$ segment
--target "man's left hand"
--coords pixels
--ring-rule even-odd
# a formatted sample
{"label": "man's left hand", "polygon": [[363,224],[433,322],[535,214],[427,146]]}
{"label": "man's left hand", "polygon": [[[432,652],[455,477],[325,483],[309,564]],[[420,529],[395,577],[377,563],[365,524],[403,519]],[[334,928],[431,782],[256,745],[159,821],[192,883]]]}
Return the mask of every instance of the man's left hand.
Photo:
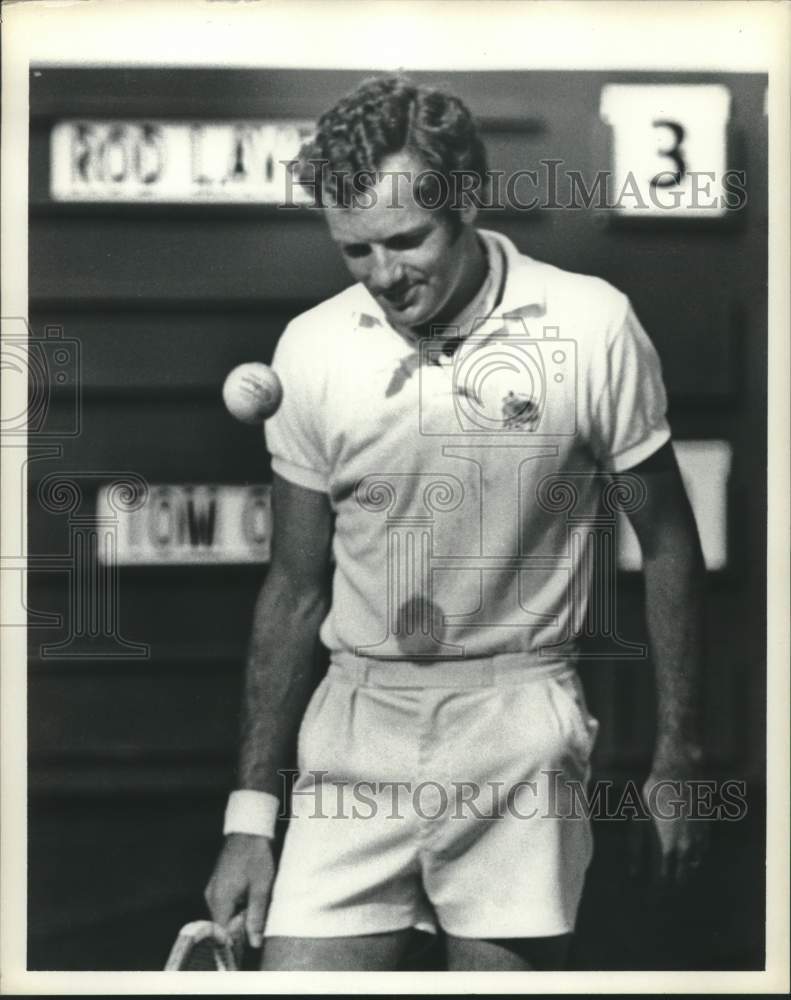
{"label": "man's left hand", "polygon": [[700,775],[700,760],[683,755],[674,760],[655,759],[651,773],[642,787],[642,797],[651,821],[636,824],[632,835],[639,840],[632,844],[632,874],[641,866],[634,864],[636,857],[645,857],[645,838],[650,839],[650,863],[654,883],[665,890],[679,889],[687,885],[702,864],[708,849],[709,825],[705,819],[697,818],[695,814],[696,797],[693,785]]}

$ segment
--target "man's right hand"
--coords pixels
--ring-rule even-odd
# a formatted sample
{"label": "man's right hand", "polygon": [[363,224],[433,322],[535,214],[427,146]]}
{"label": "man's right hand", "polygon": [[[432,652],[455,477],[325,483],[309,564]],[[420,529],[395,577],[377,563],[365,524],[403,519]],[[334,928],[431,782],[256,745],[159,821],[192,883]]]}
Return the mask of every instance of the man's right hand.
{"label": "man's right hand", "polygon": [[227,925],[235,913],[246,904],[246,930],[250,947],[261,948],[265,920],[275,871],[271,840],[263,836],[243,834],[229,834],[204,894],[213,921],[223,926]]}

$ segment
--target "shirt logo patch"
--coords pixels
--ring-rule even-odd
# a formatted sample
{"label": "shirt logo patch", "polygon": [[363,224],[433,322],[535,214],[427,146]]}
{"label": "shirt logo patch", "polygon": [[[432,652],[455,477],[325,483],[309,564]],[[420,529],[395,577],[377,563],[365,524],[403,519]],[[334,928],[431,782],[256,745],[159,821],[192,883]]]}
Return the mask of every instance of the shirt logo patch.
{"label": "shirt logo patch", "polygon": [[538,422],[540,414],[537,402],[527,395],[510,390],[502,400],[502,415],[503,427],[509,429],[522,428],[533,429]]}

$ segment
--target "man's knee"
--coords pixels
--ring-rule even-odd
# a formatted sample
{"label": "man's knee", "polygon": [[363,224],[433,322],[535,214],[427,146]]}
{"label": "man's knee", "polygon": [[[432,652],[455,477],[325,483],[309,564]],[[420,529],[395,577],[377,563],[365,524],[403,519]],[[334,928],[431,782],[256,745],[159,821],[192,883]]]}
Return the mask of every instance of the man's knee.
{"label": "man's knee", "polygon": [[483,939],[459,938],[448,935],[447,944],[448,968],[452,971],[523,971],[528,970],[559,971],[567,966],[572,934],[551,937]]}
{"label": "man's knee", "polygon": [[413,937],[413,932],[411,928],[387,933],[350,937],[305,938],[299,937],[267,937],[264,942],[261,967],[261,971],[393,971],[401,964]]}

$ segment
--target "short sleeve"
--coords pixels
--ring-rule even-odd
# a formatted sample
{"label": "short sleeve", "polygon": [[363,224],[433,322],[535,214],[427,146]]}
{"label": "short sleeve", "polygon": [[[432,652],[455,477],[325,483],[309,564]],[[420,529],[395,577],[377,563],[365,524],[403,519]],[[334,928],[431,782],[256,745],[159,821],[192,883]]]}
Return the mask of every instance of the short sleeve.
{"label": "short sleeve", "polygon": [[609,342],[603,372],[599,372],[599,385],[594,406],[592,431],[593,445],[599,461],[604,468],[614,472],[627,470],[646,459],[670,439],[671,433],[666,417],[667,401],[659,356],[629,304],[623,322]]}
{"label": "short sleeve", "polygon": [[321,358],[297,328],[288,326],[276,345],[272,367],[279,377],[283,388],[283,398],[279,410],[263,424],[266,444],[272,458],[272,470],[283,478],[297,485],[323,492],[329,492],[329,473],[324,438],[326,423],[322,416],[325,393],[323,388],[325,375],[322,371]]}

